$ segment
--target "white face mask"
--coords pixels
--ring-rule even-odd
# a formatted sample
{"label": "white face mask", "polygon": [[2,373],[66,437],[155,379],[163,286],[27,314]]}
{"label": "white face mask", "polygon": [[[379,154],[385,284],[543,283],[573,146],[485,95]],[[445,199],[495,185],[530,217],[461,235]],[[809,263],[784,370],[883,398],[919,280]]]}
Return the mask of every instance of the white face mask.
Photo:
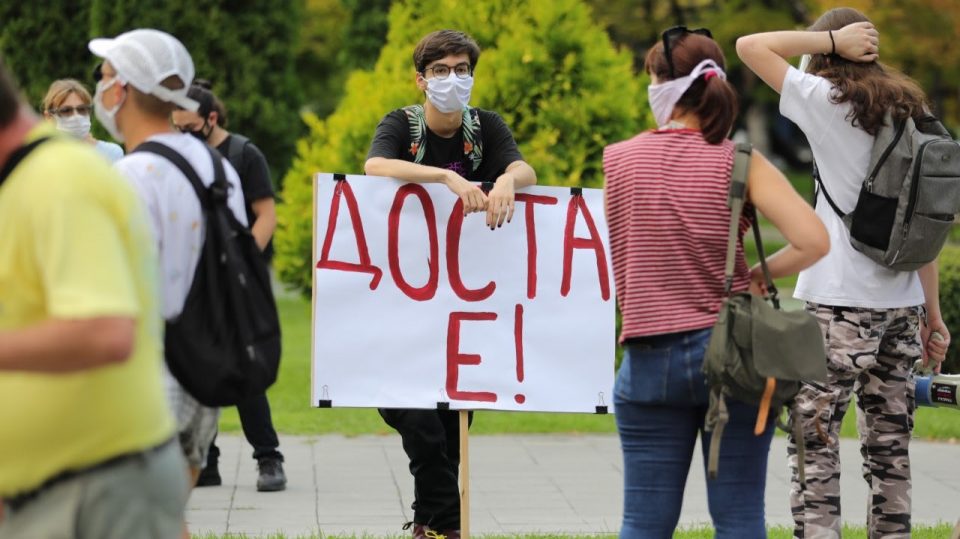
{"label": "white face mask", "polygon": [[69,133],[81,139],[85,138],[89,135],[91,127],[91,122],[90,117],[76,113],[67,117],[55,116],[56,125],[59,130]]}
{"label": "white face mask", "polygon": [[722,79],[726,79],[725,73],[712,59],[705,59],[697,65],[689,75],[681,77],[658,84],[649,84],[648,89],[648,99],[658,127],[662,127],[669,122],[676,104],[697,78],[710,70]]}
{"label": "white face mask", "polygon": [[118,77],[114,77],[111,81],[105,83],[103,80],[97,83],[94,99],[94,111],[97,119],[117,142],[124,143],[124,137],[120,132],[116,124],[116,115],[125,100],[126,94],[112,109],[108,110],[104,107],[102,100],[103,93],[120,81]]}
{"label": "white face mask", "polygon": [[440,112],[447,113],[459,111],[465,108],[470,100],[473,83],[473,76],[461,79],[452,73],[447,78],[442,80],[435,78],[427,79],[427,97]]}

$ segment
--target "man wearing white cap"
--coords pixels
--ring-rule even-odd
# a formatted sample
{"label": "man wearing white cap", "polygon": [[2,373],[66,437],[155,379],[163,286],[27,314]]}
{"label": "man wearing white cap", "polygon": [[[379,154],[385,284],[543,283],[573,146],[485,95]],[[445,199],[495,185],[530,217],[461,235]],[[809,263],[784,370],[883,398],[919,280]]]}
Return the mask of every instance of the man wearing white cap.
{"label": "man wearing white cap", "polygon": [[[110,39],[93,39],[88,48],[103,60],[94,98],[95,115],[116,140],[125,144],[128,154],[115,165],[132,183],[147,207],[159,249],[162,313],[168,321],[181,313],[190,288],[204,241],[204,220],[199,199],[189,180],[170,160],[153,153],[132,151],[147,140],[161,143],[177,152],[186,160],[207,187],[214,181],[213,163],[205,144],[194,137],[175,131],[170,120],[171,112],[178,107],[194,111],[199,104],[186,96],[194,75],[194,65],[186,48],[173,36],[157,30],[137,29]],[[168,373],[166,377],[170,402],[177,420],[180,442],[190,467],[194,484],[206,458],[206,452],[216,432],[219,409],[201,405]],[[222,160],[230,186],[227,204],[240,222],[247,225],[244,202],[237,173],[226,160]]]}

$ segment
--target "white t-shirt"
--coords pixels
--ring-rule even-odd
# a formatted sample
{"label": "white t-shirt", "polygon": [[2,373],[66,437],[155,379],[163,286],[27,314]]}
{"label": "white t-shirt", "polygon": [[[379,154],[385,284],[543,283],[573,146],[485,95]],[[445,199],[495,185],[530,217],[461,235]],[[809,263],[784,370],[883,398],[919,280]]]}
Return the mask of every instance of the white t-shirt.
{"label": "white t-shirt", "polygon": [[[159,248],[162,312],[165,319],[171,319],[180,313],[189,291],[204,239],[204,224],[200,203],[190,181],[166,158],[147,152],[132,152],[114,164],[131,182],[146,206]],[[165,144],[180,153],[195,170],[205,185],[210,185],[214,179],[212,161],[204,143],[188,134],[166,133],[153,136],[147,139]],[[238,175],[226,159],[222,160],[230,188],[227,205],[242,224],[247,224],[242,191]]]}
{"label": "white t-shirt", "polygon": [[97,140],[95,146],[98,151],[112,163],[116,162],[124,156],[124,152],[121,146],[117,144],[100,140]]}
{"label": "white t-shirt", "polygon": [[[851,107],[849,103],[835,104],[829,100],[833,87],[828,80],[790,67],[785,77],[780,100],[780,112],[799,126],[809,141],[822,180],[828,192],[841,211],[848,212],[855,208],[863,180],[866,176],[874,137],[857,127],[847,117]],[[849,239],[849,232],[821,193],[817,196],[816,211],[828,231],[831,243],[830,253],[800,274],[794,296],[799,299],[826,305],[871,308],[898,308],[924,304],[923,290],[916,272],[895,271],[881,266],[853,248]]]}

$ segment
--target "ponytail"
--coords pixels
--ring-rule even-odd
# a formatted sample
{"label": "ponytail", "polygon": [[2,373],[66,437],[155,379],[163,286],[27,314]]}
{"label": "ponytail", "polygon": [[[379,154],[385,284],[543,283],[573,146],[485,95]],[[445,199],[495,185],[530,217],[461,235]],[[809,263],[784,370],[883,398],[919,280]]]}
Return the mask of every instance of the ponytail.
{"label": "ponytail", "polygon": [[699,119],[700,127],[704,140],[710,144],[719,144],[729,136],[739,109],[739,105],[737,95],[732,85],[727,81],[709,71],[705,76],[697,80],[678,102],[677,106],[692,113]]}

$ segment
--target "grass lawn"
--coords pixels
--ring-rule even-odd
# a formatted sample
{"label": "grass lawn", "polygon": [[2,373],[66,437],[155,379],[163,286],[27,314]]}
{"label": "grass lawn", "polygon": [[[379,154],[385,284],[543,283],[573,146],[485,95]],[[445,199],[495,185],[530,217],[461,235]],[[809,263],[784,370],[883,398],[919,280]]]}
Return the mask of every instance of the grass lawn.
{"label": "grass lawn", "polygon": [[[614,539],[617,535],[609,534],[586,535],[532,534],[500,535],[481,535],[486,539],[558,539],[565,538],[588,539]],[[911,535],[913,539],[944,539],[949,537],[954,525],[948,524],[942,524],[934,527],[926,526],[914,527]],[[680,529],[673,535],[673,539],[713,539],[713,529],[708,527]],[[769,527],[768,532],[768,539],[792,539],[792,529],[781,527]],[[862,527],[845,526],[843,532],[844,539],[855,539],[866,538],[866,530]],[[267,536],[268,539],[321,539],[320,535],[300,536],[292,536],[281,534]],[[198,539],[243,539],[245,535],[209,535],[194,536]],[[347,536],[325,535],[322,538],[332,538],[337,537],[350,538],[373,537],[371,536]],[[384,536],[393,539],[406,539],[409,535]]]}
{"label": "grass lawn", "polygon": [[[278,304],[284,333],[283,340],[284,354],[278,381],[269,391],[274,422],[279,432],[287,434],[319,434],[338,433],[349,435],[392,433],[374,409],[319,409],[310,407],[310,303],[299,298],[280,298]],[[523,412],[481,412],[471,431],[476,434],[532,433],[612,433],[616,431],[613,415],[529,413]],[[921,408],[917,413],[915,433],[919,438],[960,440],[960,410]],[[235,408],[223,409],[221,430],[227,432],[240,431],[239,420]],[[845,436],[856,436],[854,416],[852,407],[844,421],[843,432]]]}

